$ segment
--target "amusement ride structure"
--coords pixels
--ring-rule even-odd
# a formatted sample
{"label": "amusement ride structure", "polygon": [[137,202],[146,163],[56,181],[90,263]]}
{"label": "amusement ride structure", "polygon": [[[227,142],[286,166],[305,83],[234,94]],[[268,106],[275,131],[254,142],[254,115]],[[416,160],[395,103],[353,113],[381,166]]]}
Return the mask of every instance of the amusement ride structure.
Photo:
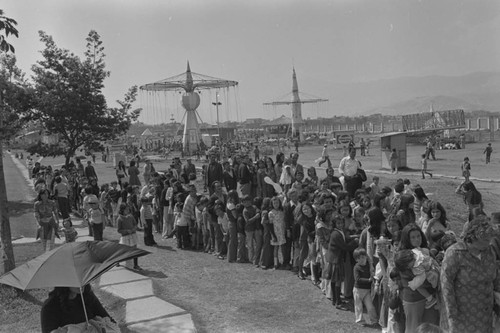
{"label": "amusement ride structure", "polygon": [[293,66],[292,85],[292,92],[284,96],[277,101],[263,103],[264,106],[271,106],[275,107],[285,105],[291,105],[291,117],[292,123],[291,134],[292,138],[296,138],[303,142],[303,132],[302,127],[304,123],[302,116],[302,104],[315,104],[324,102],[328,102],[328,99],[324,99],[304,94],[299,91],[295,69]]}
{"label": "amusement ride structure", "polygon": [[[197,110],[200,105],[200,98],[201,90],[217,90],[223,88],[228,88],[237,86],[238,82],[208,76],[196,73],[191,71],[190,66],[188,61],[186,72],[181,74],[152,83],[146,84],[140,87],[141,90],[153,93],[164,92],[178,92],[182,94],[181,104],[185,111],[181,123],[185,122],[182,139],[183,149],[185,153],[191,154],[198,150],[201,142],[200,128],[198,119],[202,122]],[[215,104],[217,108],[217,119],[218,117],[218,107],[220,103],[218,100],[218,93],[216,93],[217,103]]]}

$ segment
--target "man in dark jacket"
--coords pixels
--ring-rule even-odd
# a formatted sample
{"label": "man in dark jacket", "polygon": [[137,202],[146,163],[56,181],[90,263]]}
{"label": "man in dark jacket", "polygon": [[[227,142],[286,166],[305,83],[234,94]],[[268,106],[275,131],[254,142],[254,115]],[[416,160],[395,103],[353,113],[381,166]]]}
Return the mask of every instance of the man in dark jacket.
{"label": "man in dark jacket", "polygon": [[223,177],[223,182],[226,188],[227,193],[228,192],[232,190],[236,190],[237,188],[237,176],[233,169],[228,161],[227,161],[223,163],[224,170]]}
{"label": "man in dark jacket", "polygon": [[86,177],[90,182],[91,178],[98,180],[98,178],[94,168],[91,161],[88,161],[84,171]]}
{"label": "man in dark jacket", "polygon": [[242,162],[239,167],[238,173],[238,177],[240,186],[240,189],[242,196],[249,195],[251,194],[252,176],[251,171],[250,173],[249,165],[250,161],[248,156],[245,156]]}
{"label": "man in dark jacket", "polygon": [[213,193],[213,184],[216,180],[217,181],[222,183],[223,179],[223,170],[222,166],[216,159],[214,154],[211,154],[209,158],[210,162],[206,169],[205,181],[205,185],[209,190],[209,194],[212,195]]}

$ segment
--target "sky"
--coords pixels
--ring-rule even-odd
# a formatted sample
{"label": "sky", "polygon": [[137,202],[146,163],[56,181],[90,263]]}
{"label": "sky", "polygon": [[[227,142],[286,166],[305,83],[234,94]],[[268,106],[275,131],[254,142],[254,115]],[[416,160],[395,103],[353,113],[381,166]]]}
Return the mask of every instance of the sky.
{"label": "sky", "polygon": [[[222,96],[221,121],[260,117],[269,119],[282,113],[289,113],[288,108],[272,112],[261,103],[278,100],[291,91],[292,67],[297,73],[299,88],[302,92],[330,100],[327,105],[308,109],[304,117],[341,115],[335,107],[334,84],[358,82],[413,76],[441,75],[456,76],[478,71],[500,71],[500,2],[496,0],[322,0],[115,0],[3,0],[1,6],[5,15],[18,21],[19,38],[8,38],[15,47],[18,66],[31,76],[31,66],[41,59],[42,44],[37,31],[42,30],[53,37],[57,45],[83,57],[85,39],[91,29],[98,32],[105,48],[107,70],[111,72],[103,91],[110,107],[118,107],[116,100],[121,99],[130,87],[158,81],[184,72],[188,60],[193,72],[239,82],[238,87]],[[183,113],[176,95],[162,101],[141,93],[135,106],[145,108],[140,119],[147,123],[166,121],[172,116],[179,121]],[[199,114],[204,121],[214,122],[215,93],[202,93]]]}

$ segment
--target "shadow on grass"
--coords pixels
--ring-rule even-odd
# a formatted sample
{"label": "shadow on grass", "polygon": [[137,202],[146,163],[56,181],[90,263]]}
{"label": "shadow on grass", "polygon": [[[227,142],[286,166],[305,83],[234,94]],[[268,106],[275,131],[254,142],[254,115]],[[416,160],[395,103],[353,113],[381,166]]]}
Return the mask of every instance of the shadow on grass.
{"label": "shadow on grass", "polygon": [[166,250],[176,252],[174,251],[177,251],[170,246],[158,245],[155,247],[162,250]]}
{"label": "shadow on grass", "polygon": [[168,277],[167,275],[160,271],[148,270],[149,269],[144,269],[140,271],[134,271],[134,272],[139,274],[145,276],[152,278],[164,279]]}
{"label": "shadow on grass", "polygon": [[29,202],[23,201],[9,201],[8,204],[9,212],[9,216],[12,217],[17,217],[21,216],[25,214],[32,214],[34,210],[34,204]]}

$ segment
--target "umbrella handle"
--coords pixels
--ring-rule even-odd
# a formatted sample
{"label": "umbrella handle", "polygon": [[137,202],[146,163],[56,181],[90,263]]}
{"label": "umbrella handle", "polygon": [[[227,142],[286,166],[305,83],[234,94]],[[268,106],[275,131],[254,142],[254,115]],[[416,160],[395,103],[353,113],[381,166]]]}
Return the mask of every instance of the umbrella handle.
{"label": "umbrella handle", "polygon": [[82,301],[82,303],[83,307],[86,320],[87,328],[89,324],[89,322],[88,315],[86,309],[85,302],[84,300],[82,287],[80,287],[80,293]]}

